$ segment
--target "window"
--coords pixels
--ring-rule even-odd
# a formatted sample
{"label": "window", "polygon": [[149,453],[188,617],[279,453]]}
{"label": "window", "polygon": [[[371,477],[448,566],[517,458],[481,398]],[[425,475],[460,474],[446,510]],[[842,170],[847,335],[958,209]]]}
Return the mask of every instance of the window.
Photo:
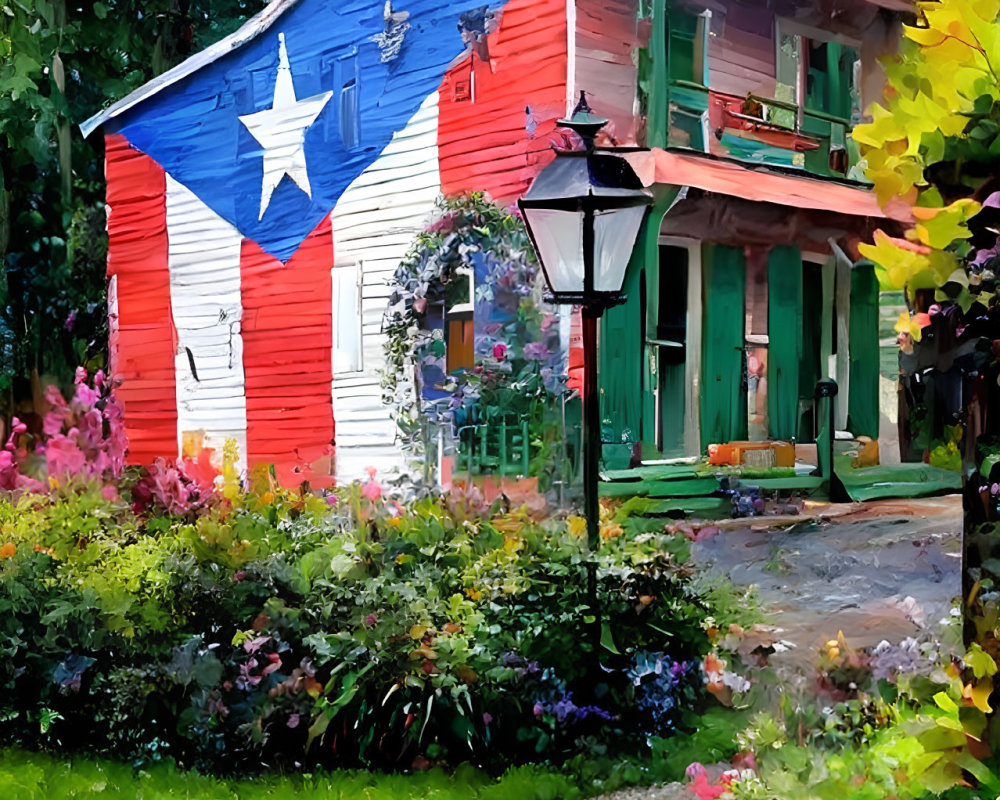
{"label": "window", "polygon": [[[803,111],[823,113],[847,121],[860,117],[859,74],[859,52],[853,44],[825,38],[823,32],[807,29],[789,21],[779,19],[777,25],[776,75],[777,79],[776,99],[798,107],[797,117],[800,124]],[[793,128],[795,112],[785,109],[772,109],[772,121]]]}
{"label": "window", "polygon": [[363,370],[362,329],[362,263],[352,265],[336,266],[331,270],[332,278],[333,348],[333,371],[335,375],[347,372],[357,372]]}
{"label": "window", "polygon": [[670,9],[668,20],[667,41],[668,73],[671,81],[684,81],[707,86],[708,79],[707,58],[710,11],[696,12],[676,6]]}
{"label": "window", "polygon": [[474,365],[474,323],[473,319],[474,299],[474,278],[472,270],[467,267],[459,267],[454,280],[449,284],[446,299],[445,341],[446,345],[446,371],[450,373],[462,369],[472,369]]}
{"label": "window", "polygon": [[339,130],[344,147],[349,150],[360,146],[361,142],[360,117],[360,99],[359,78],[356,53],[337,59],[337,83],[340,87],[338,112]]}

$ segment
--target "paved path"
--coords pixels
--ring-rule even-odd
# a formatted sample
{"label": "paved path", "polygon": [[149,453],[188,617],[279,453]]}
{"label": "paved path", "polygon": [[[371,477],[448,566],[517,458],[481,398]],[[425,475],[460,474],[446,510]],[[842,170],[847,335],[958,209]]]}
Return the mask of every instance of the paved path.
{"label": "paved path", "polygon": [[958,626],[943,624],[961,590],[961,546],[962,508],[959,494],[944,497],[831,506],[824,522],[824,508],[808,509],[813,518],[785,527],[770,527],[767,518],[727,522],[722,532],[692,546],[693,559],[700,568],[727,575],[738,585],[756,584],[775,624],[782,628],[781,638],[796,645],[794,651],[782,655],[785,666],[807,669],[813,664],[818,648],[842,629],[850,646],[869,647],[884,639],[896,644],[907,636],[929,635],[957,648]]}

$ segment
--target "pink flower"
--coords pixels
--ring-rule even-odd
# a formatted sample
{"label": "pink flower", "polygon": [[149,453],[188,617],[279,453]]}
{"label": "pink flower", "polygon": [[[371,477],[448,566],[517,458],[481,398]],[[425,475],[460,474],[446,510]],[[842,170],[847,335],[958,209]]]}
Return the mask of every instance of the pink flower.
{"label": "pink flower", "polygon": [[362,488],[362,493],[369,501],[373,502],[379,499],[383,493],[378,482],[373,479],[365,483]]}
{"label": "pink flower", "polygon": [[291,728],[295,728],[299,725],[300,719],[300,714],[294,713],[289,716],[287,723],[287,727]]}
{"label": "pink flower", "polygon": [[425,312],[427,305],[427,299],[424,297],[419,297],[414,300],[412,306],[415,313],[421,314]]}
{"label": "pink flower", "polygon": [[69,436],[57,435],[49,440],[46,447],[46,463],[49,476],[72,476],[81,474],[85,471],[87,463],[86,454],[80,449],[75,440],[78,432],[75,428],[70,430]]}
{"label": "pink flower", "polygon": [[115,486],[110,484],[108,484],[102,487],[102,498],[110,502],[115,502],[120,499],[118,492]]}
{"label": "pink flower", "polygon": [[711,785],[708,781],[707,775],[703,773],[696,776],[692,785],[695,793],[699,800],[715,800],[726,791],[727,787],[720,785]]}
{"label": "pink flower", "polygon": [[494,357],[498,359],[505,359],[507,351],[507,346],[503,343],[498,343],[493,346],[492,352]]}
{"label": "pink flower", "polygon": [[85,368],[81,366],[76,368],[75,374],[75,378],[74,383],[79,385],[85,382],[87,378],[87,372]]}
{"label": "pink flower", "polygon": [[533,712],[534,716],[539,717],[544,714],[544,707],[540,702],[536,702],[533,708]]}
{"label": "pink flower", "polygon": [[485,711],[482,716],[484,725],[488,726],[492,722],[493,718],[492,715]]}

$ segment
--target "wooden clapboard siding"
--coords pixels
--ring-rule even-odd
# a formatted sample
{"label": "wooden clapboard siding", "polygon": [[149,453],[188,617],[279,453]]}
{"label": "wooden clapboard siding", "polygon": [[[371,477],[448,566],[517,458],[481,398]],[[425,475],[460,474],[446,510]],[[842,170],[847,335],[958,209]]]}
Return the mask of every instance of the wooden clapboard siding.
{"label": "wooden clapboard siding", "polygon": [[[746,11],[741,14],[727,13],[720,24],[717,20],[713,20],[709,42],[708,57],[710,78],[709,85],[713,90],[742,97],[752,93],[769,97],[774,95],[775,73],[775,49],[773,19],[772,13],[764,9],[752,10],[753,19]],[[761,15],[767,15],[768,22],[760,20]]]}
{"label": "wooden clapboard siding", "polygon": [[[487,36],[488,62],[480,55],[470,54],[445,75],[440,88],[438,139],[442,189],[447,196],[469,191],[486,191],[495,202],[510,203],[526,191],[532,179],[554,157],[551,147],[555,121],[566,112],[567,56],[567,13],[565,0],[508,0],[503,9],[499,28]],[[473,99],[456,99],[456,82],[469,76],[470,62],[475,77]]]}
{"label": "wooden clapboard siding", "polygon": [[[195,195],[168,175],[166,187],[166,211],[169,234],[168,257],[172,316],[178,340],[175,361],[178,444],[182,451],[185,434],[194,434],[204,447],[213,449],[220,457],[227,438],[236,440],[242,469],[247,467],[246,404],[241,325],[242,316],[240,259],[242,237],[236,229],[201,203]],[[212,264],[212,270],[204,269],[206,260]]]}
{"label": "wooden clapboard siding", "polygon": [[[397,133],[381,155],[344,193],[331,216],[334,233],[334,265],[363,265],[361,303],[362,371],[333,375],[332,393],[336,431],[336,474],[339,482],[363,477],[369,465],[383,472],[398,469],[402,464],[396,439],[396,426],[382,400],[379,371],[384,364],[382,322],[390,289],[388,283],[417,233],[425,227],[440,190],[437,141],[438,95],[429,97],[403,130]],[[334,314],[351,311],[333,309]]]}
{"label": "wooden clapboard siding", "polygon": [[638,3],[634,0],[577,0],[576,5],[575,58],[574,68],[576,96],[581,89],[587,92],[596,111],[611,120],[607,130],[621,146],[636,145],[636,121],[635,106],[637,82],[637,68],[632,54],[638,46],[637,35]]}

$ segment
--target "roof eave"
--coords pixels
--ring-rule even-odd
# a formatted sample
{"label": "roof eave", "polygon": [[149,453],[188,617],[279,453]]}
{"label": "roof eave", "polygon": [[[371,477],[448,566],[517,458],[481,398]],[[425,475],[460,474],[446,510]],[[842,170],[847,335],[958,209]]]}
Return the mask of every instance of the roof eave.
{"label": "roof eave", "polygon": [[133,107],[222,57],[234,51],[268,29],[284,13],[297,4],[300,0],[272,0],[264,9],[248,20],[235,32],[193,55],[174,67],[149,81],[120,100],[86,120],[79,126],[84,138],[88,137],[94,130]]}

